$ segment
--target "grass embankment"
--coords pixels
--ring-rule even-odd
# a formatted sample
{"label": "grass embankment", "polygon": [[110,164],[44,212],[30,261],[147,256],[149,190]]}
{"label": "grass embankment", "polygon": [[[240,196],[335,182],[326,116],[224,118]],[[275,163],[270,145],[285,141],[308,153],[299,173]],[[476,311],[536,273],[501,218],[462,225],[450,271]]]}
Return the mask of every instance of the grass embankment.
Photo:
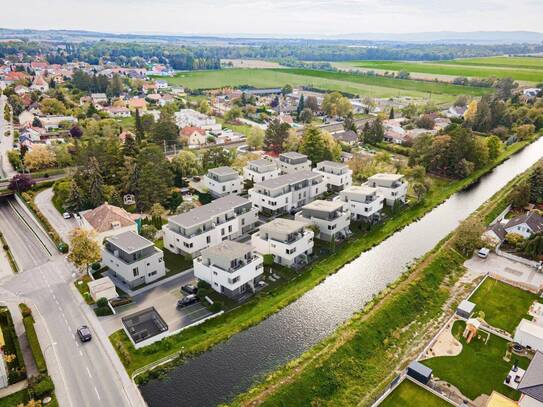
{"label": "grass embankment", "polygon": [[485,394],[490,395],[494,390],[514,400],[518,400],[520,393],[503,384],[503,382],[515,360],[518,360],[520,368],[525,369],[529,366],[529,359],[513,355],[511,360],[505,362],[504,357],[508,349],[508,341],[497,336],[490,334],[487,341],[487,335],[483,333],[475,337],[468,345],[462,334],[465,328],[465,321],[456,321],[452,328],[453,335],[462,345],[462,350],[460,354],[453,357],[449,356],[435,357],[422,362],[433,369],[433,375],[454,385],[467,397],[474,401],[480,395]]}
{"label": "grass embankment", "polygon": [[[448,238],[429,253],[411,270],[407,279],[405,274],[366,306],[364,310],[343,325],[332,335],[295,360],[268,376],[264,381],[236,399],[232,405],[252,405],[259,404],[272,406],[285,405],[366,405],[371,403],[409,360],[408,353],[415,342],[425,343],[421,339],[429,328],[424,327],[443,314],[444,307],[450,315],[453,308],[444,306],[450,300],[451,288],[464,269],[463,265],[464,257],[453,249],[455,231]],[[524,178],[518,176],[470,216],[479,216],[483,219],[498,206],[503,205],[513,187]]]}
{"label": "grass embankment", "polygon": [[387,222],[376,227],[364,235],[355,237],[337,249],[334,255],[313,264],[303,271],[298,278],[290,281],[274,290],[258,294],[238,308],[203,324],[189,329],[180,334],[172,336],[140,350],[135,349],[122,329],[109,336],[112,343],[129,374],[153,364],[162,359],[179,356],[179,360],[186,356],[202,352],[265,319],[298,298],[365,251],[378,244],[399,230],[426,214],[453,194],[477,181],[480,177],[505,160],[512,154],[524,148],[529,142],[521,142],[511,146],[501,154],[495,162],[480,169],[466,179],[439,183],[439,187],[431,190],[424,200],[402,211]]}
{"label": "grass embankment", "polygon": [[512,334],[522,318],[529,318],[527,312],[534,301],[539,299],[538,295],[532,293],[509,285],[488,277],[469,300],[477,305],[474,312],[483,311],[485,321],[494,327],[502,329]]}
{"label": "grass embankment", "polygon": [[2,232],[0,232],[0,242],[2,245],[3,249],[6,254],[8,261],[13,272],[18,273],[19,270],[12,253],[10,248]]}
{"label": "grass embankment", "polygon": [[400,406],[405,407],[420,407],[424,406],[439,407],[449,407],[452,405],[447,402],[422,388],[416,384],[409,380],[404,380],[380,405],[380,407],[396,407]]}

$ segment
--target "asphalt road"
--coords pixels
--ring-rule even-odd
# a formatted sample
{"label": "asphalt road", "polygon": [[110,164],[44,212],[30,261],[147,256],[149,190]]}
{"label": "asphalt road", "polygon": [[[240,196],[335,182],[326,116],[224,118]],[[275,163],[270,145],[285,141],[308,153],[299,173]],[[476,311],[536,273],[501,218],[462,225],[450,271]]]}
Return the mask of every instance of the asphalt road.
{"label": "asphalt road", "polygon": [[[0,228],[8,242],[21,271],[17,274],[0,281],[0,297],[3,301],[8,300],[28,303],[34,311],[37,323],[36,327],[49,370],[54,380],[57,394],[61,407],[128,406],[143,406],[144,402],[139,392],[124,370],[96,317],[82,299],[73,285],[73,269],[63,256],[55,253],[51,257],[38,240],[35,234],[25,222],[7,204],[1,204],[0,209]],[[93,340],[82,345],[76,337],[76,329],[83,324],[88,325],[93,333]]]}
{"label": "asphalt road", "polygon": [[6,100],[7,99],[3,94],[0,98],[0,155],[1,159],[0,166],[0,178],[8,178],[15,174],[15,171],[11,167],[7,158],[7,151],[12,149],[13,141],[13,131],[11,131],[9,136],[6,137],[5,135],[6,130],[11,129],[8,122],[4,121],[4,111]]}

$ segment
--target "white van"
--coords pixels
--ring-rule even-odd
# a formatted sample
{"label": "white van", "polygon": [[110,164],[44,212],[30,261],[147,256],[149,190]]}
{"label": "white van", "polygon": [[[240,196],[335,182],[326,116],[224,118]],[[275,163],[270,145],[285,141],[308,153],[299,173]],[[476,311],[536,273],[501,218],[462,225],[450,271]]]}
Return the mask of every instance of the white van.
{"label": "white van", "polygon": [[477,255],[481,258],[486,259],[490,253],[490,249],[484,247],[478,250]]}

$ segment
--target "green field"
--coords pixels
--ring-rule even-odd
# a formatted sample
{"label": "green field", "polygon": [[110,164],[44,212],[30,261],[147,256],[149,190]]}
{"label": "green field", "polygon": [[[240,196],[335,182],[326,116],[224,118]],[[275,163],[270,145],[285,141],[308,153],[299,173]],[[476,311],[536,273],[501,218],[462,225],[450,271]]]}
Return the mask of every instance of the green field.
{"label": "green field", "polygon": [[281,87],[287,84],[294,86],[311,86],[325,90],[337,90],[357,95],[376,97],[410,96],[416,98],[426,98],[431,97],[436,103],[448,102],[454,99],[456,95],[463,94],[475,96],[479,96],[490,91],[489,89],[471,87],[457,86],[448,84],[366,76],[337,72],[330,72],[300,69],[226,69],[215,71],[199,71],[179,73],[176,77],[167,79],[171,84],[181,85],[190,89],[209,89],[222,87],[247,85],[261,88],[270,87]]}
{"label": "green field", "polygon": [[543,58],[515,57],[517,58],[497,57],[492,58],[480,58],[445,61],[421,62],[391,61],[353,61],[340,64],[345,67],[356,67],[389,71],[397,71],[404,70],[413,73],[454,76],[455,77],[478,77],[482,78],[493,77],[510,77],[516,80],[531,82],[543,82]]}
{"label": "green field", "polygon": [[418,407],[422,406],[443,407],[452,406],[450,404],[426,390],[411,381],[406,379],[379,405],[383,407],[397,407],[401,406],[406,407]]}

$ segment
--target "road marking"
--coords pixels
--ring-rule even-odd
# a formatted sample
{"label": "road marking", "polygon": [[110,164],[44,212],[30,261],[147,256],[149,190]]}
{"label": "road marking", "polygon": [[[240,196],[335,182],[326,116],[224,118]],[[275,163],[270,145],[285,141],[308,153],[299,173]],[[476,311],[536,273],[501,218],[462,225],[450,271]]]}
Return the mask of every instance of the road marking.
{"label": "road marking", "polygon": [[80,356],[84,357],[83,356],[83,353],[80,349],[79,352]]}
{"label": "road marking", "polygon": [[92,379],[92,375],[88,367],[86,367],[87,372],[89,377]]}
{"label": "road marking", "polygon": [[98,400],[101,400],[100,396],[96,387],[94,387],[95,392],[98,398]]}
{"label": "road marking", "polygon": [[72,332],[72,336],[74,340],[76,340],[75,336]]}

